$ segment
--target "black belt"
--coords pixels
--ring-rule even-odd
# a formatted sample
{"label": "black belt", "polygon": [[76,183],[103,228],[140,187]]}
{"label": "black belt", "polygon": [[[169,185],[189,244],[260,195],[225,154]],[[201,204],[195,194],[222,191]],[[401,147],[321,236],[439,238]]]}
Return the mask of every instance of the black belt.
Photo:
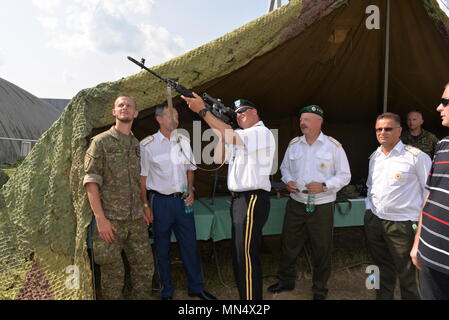
{"label": "black belt", "polygon": [[167,194],[163,194],[153,190],[151,190],[150,193],[157,194],[163,196],[177,198],[182,198],[184,194],[181,192],[176,192],[171,194],[165,195]]}
{"label": "black belt", "polygon": [[268,191],[261,189],[255,189],[257,190],[252,190],[240,192],[231,192],[231,195],[233,199],[235,199],[245,195],[258,194],[265,193],[269,193]]}

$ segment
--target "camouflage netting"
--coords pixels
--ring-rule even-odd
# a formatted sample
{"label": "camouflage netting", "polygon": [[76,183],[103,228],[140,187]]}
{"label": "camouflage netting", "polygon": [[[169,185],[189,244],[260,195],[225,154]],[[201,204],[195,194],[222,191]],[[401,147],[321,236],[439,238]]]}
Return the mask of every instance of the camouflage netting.
{"label": "camouflage netting", "polygon": [[9,176],[4,172],[2,171],[0,171],[0,188],[9,180]]}
{"label": "camouflage netting", "polygon": [[[382,46],[380,34],[366,31],[364,24],[364,10],[373,1],[315,0],[293,0],[287,5],[264,16],[218,39],[158,66],[153,69],[164,76],[175,79],[201,93],[203,88],[218,90],[214,85],[220,83],[219,98],[245,83],[245,93],[261,96],[266,104],[274,109],[267,119],[282,115],[279,127],[283,126],[280,143],[286,145],[294,132],[291,117],[293,107],[332,99],[332,105],[350,110],[352,115],[361,115],[360,101],[365,103],[365,111],[376,115],[376,97],[381,96],[374,88],[382,77],[380,70]],[[165,85],[147,73],[141,72],[128,78],[81,91],[71,101],[61,116],[41,138],[15,174],[0,190],[0,299],[93,299],[90,267],[86,245],[86,230],[91,220],[91,212],[82,183],[84,157],[89,137],[93,131],[111,125],[114,121],[110,111],[118,94],[126,94],[136,97],[140,112],[165,102]],[[438,88],[434,91],[426,90],[425,104],[430,105],[440,89],[433,79],[449,64],[445,50],[438,58],[438,69],[426,55],[434,48],[421,46],[423,54],[414,54],[417,45],[427,39],[426,43],[445,49],[434,29],[447,38],[449,21],[441,12],[435,0],[423,0],[422,4],[406,0],[391,1],[398,19],[406,9],[421,15],[407,14],[412,18],[403,20],[403,28],[412,28],[417,18],[424,22],[418,26],[429,30],[427,16],[431,16],[437,27],[431,26],[430,35],[417,33],[422,41],[402,37],[404,33],[392,34],[392,39],[399,39],[393,51],[391,65],[407,71],[419,64],[421,56],[432,69],[414,71],[413,75],[394,73],[399,80],[416,81],[410,84],[421,88],[424,84]],[[394,87],[390,96],[397,96],[398,106],[416,90],[402,91]],[[327,111],[327,121],[346,121],[339,108]],[[68,266],[77,266],[80,276],[79,289],[71,289],[75,283],[69,281],[74,275]],[[353,93],[354,103],[348,89],[362,82],[366,84]],[[281,59],[274,59],[275,48],[281,48]],[[254,83],[245,80],[254,76],[260,82]],[[376,5],[383,6],[384,0],[373,0]],[[405,46],[406,56],[401,50],[409,41],[414,47]],[[240,78],[241,82],[232,80],[231,74]],[[408,65],[397,63],[410,58]],[[333,90],[335,84],[341,86],[343,90]],[[364,71],[374,65],[370,73]],[[371,100],[371,111],[366,107]],[[341,36],[340,29],[348,33]],[[371,73],[370,83],[365,81]],[[446,72],[438,78],[447,77]],[[290,58],[289,65],[283,63]],[[361,100],[369,95],[371,99]]]}
{"label": "camouflage netting", "polygon": [[[82,183],[84,154],[87,148],[87,138],[93,129],[114,123],[110,111],[116,97],[120,94],[127,94],[136,97],[140,109],[159,104],[166,98],[164,85],[146,73],[142,72],[128,78],[112,83],[102,84],[94,88],[81,91],[71,101],[61,116],[41,138],[15,174],[0,191],[0,299],[93,299],[91,275],[86,243],[86,230],[91,220],[91,212]],[[195,87],[214,77],[223,75],[243,66],[255,57],[275,47],[282,30],[294,19],[299,16],[301,1],[292,1],[289,5],[273,12],[217,40],[154,68],[156,72],[174,78],[183,70],[179,81],[190,87]],[[79,289],[72,289],[77,283],[68,283],[75,273],[68,266],[78,266],[80,276]]]}

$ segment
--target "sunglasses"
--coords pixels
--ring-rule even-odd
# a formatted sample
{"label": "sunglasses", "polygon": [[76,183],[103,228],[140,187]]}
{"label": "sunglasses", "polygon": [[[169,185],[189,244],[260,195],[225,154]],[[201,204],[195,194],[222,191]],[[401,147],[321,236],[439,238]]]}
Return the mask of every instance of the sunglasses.
{"label": "sunglasses", "polygon": [[441,103],[445,108],[449,103],[449,99],[447,98],[443,98],[441,99]]}
{"label": "sunglasses", "polygon": [[255,109],[252,107],[243,107],[241,108],[236,111],[235,112],[239,114],[246,112],[248,109]]}
{"label": "sunglasses", "polygon": [[383,129],[386,132],[390,132],[394,129],[399,128],[401,127],[386,127],[382,128],[375,128],[376,133],[378,133],[382,132]]}

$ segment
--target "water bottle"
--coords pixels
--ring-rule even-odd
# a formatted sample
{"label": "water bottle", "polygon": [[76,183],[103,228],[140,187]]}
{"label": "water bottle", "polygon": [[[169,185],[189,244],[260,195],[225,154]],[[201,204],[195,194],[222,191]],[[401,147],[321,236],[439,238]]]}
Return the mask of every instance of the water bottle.
{"label": "water bottle", "polygon": [[184,185],[183,188],[183,196],[185,208],[185,213],[188,214],[192,214],[193,212],[193,206],[189,205],[186,204],[189,194],[187,186]]}
{"label": "water bottle", "polygon": [[187,199],[184,200],[185,206],[185,213],[188,214],[192,214],[193,212],[193,206],[189,205],[186,204],[186,201]]}
{"label": "water bottle", "polygon": [[309,193],[307,197],[307,202],[305,208],[305,209],[307,213],[313,213],[315,210],[315,194],[311,194]]}

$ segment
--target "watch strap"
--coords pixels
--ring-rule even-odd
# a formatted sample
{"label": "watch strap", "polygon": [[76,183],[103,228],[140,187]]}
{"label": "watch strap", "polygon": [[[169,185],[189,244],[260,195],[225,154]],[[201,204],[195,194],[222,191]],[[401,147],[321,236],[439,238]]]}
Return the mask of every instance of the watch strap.
{"label": "watch strap", "polygon": [[209,111],[207,108],[204,108],[198,112],[198,115],[202,118],[204,118],[205,114]]}

